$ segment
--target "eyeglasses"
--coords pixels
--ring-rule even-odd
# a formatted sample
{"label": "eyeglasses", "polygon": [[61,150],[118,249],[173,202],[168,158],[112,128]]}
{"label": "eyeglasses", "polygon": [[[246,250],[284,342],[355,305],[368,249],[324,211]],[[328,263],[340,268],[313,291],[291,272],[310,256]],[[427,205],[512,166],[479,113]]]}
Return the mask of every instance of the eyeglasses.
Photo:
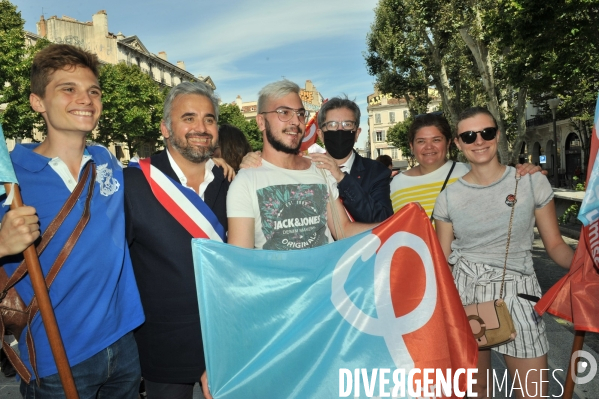
{"label": "eyeglasses", "polygon": [[327,130],[330,131],[342,130],[351,131],[355,129],[356,127],[356,122],[349,120],[347,121],[341,121],[343,122],[333,121],[326,122],[322,125],[326,126]]}
{"label": "eyeglasses", "polygon": [[296,115],[301,123],[305,123],[305,121],[310,115],[310,111],[303,109],[294,109],[287,107],[280,107],[273,111],[269,111],[261,112],[261,114],[276,113],[278,117],[281,122],[287,122],[293,118],[294,114]]}
{"label": "eyeglasses", "polygon": [[468,131],[461,133],[458,135],[465,144],[470,144],[475,143],[478,132],[484,140],[489,141],[494,139],[499,128],[493,127],[489,127],[479,131]]}

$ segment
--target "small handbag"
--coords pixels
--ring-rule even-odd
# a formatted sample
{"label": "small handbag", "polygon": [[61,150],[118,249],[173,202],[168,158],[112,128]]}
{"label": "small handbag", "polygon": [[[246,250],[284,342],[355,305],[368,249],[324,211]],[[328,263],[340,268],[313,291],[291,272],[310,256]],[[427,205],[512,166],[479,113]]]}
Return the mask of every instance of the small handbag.
{"label": "small handbag", "polygon": [[518,183],[520,176],[516,174],[516,188],[512,200],[512,207],[508,230],[508,234],[502,280],[499,298],[495,300],[472,304],[464,307],[467,316],[473,333],[478,345],[479,349],[487,349],[513,341],[517,335],[512,318],[508,309],[507,305],[503,299],[503,292],[511,233],[515,206],[517,201],[516,199]]}

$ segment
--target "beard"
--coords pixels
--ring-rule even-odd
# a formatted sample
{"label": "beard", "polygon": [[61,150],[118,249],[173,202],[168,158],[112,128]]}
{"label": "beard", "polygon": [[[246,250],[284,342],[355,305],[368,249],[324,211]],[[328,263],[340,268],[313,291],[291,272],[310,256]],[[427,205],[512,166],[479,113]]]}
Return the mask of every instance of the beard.
{"label": "beard", "polygon": [[[213,157],[214,152],[216,148],[215,144],[211,142],[210,146],[202,147],[198,147],[187,144],[186,140],[180,139],[171,133],[166,140],[169,145],[178,152],[186,159],[194,163],[202,163]],[[192,137],[209,137],[212,141],[213,136],[207,133],[186,133],[185,139]]]}
{"label": "beard", "polygon": [[[287,154],[298,155],[302,142],[301,138],[295,147],[289,146],[276,138],[272,133],[269,122],[265,118],[265,130],[268,143],[277,151],[287,153]],[[291,127],[282,132],[284,135],[286,131],[294,131]],[[297,128],[297,132],[299,135],[299,128]]]}

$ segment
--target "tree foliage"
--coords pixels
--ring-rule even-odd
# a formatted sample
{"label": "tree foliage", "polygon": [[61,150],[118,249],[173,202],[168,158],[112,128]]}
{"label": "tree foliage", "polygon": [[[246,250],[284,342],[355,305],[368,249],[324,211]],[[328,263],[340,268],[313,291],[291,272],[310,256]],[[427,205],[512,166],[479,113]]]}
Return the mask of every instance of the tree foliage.
{"label": "tree foliage", "polygon": [[395,147],[399,149],[407,160],[410,168],[415,166],[416,160],[414,155],[411,150],[408,139],[408,131],[411,124],[413,120],[413,117],[410,117],[405,120],[394,125],[387,131],[386,142]]}
{"label": "tree foliage", "polygon": [[[573,0],[565,2],[548,2],[540,0],[450,0],[442,2],[434,0],[380,0],[375,12],[375,20],[367,38],[368,50],[365,56],[369,73],[375,76],[380,91],[415,101],[420,107],[425,99],[418,98],[422,85],[436,87],[441,95],[444,112],[454,127],[458,113],[464,108],[475,105],[486,105],[496,118],[500,128],[505,134],[500,137],[500,155],[503,163],[516,159],[526,130],[526,101],[530,100],[541,108],[541,112],[547,112],[546,100],[557,95],[564,100],[560,110],[562,116],[582,115],[575,119],[582,131],[589,124],[580,121],[592,115],[599,79],[599,36],[596,29],[599,21],[599,0]],[[505,138],[510,138],[516,150],[512,155]],[[418,109],[409,103],[413,115]]]}
{"label": "tree foliage", "polygon": [[100,72],[100,85],[102,89],[102,95],[103,111],[99,120],[98,133],[95,140],[105,145],[122,142],[127,143],[130,155],[134,155],[142,144],[149,144],[155,148],[158,144],[161,137],[160,128],[165,94],[154,80],[137,66],[120,63],[114,65],[104,65]]}
{"label": "tree foliage", "polygon": [[219,124],[229,124],[237,127],[244,133],[254,151],[261,150],[263,145],[262,140],[262,133],[259,129],[257,123],[254,118],[250,121],[246,120],[238,106],[234,104],[221,104],[219,107]]}
{"label": "tree foliage", "polygon": [[15,6],[5,0],[0,0],[0,83],[0,92],[1,98],[0,103],[6,103],[6,109],[0,116],[0,122],[2,123],[5,136],[12,138],[33,138],[34,127],[43,128],[43,119],[40,114],[32,110],[29,103],[30,85],[30,70],[34,54],[50,43],[45,39],[40,39],[33,47],[25,47],[25,41],[24,22]]}
{"label": "tree foliage", "polygon": [[14,5],[6,0],[0,0],[0,82],[10,82],[13,77],[20,60],[24,57],[25,42],[24,21]]}
{"label": "tree foliage", "polygon": [[406,99],[412,115],[426,112],[430,100],[427,95],[429,87],[435,87],[441,96],[446,115],[451,122],[455,122],[463,104],[471,104],[479,98],[482,88],[476,75],[471,56],[463,44],[458,34],[453,3],[430,0],[381,0],[375,10],[375,20],[367,37],[368,50],[365,56],[369,73],[376,76],[378,90]]}
{"label": "tree foliage", "polygon": [[3,92],[3,96],[8,100],[6,106],[5,112],[1,115],[5,136],[13,138],[34,138],[34,129],[42,131],[46,128],[44,122],[42,115],[31,108],[29,99],[30,91],[30,73],[33,57],[38,51],[51,43],[45,39],[40,39],[35,45],[25,49],[24,53],[24,57],[20,59],[10,83]]}
{"label": "tree foliage", "polygon": [[588,156],[590,135],[599,84],[599,36],[596,31],[599,20],[599,0],[581,0],[562,2],[543,2],[536,0],[520,0],[516,1],[500,0],[497,13],[487,16],[494,20],[492,35],[498,38],[500,44],[509,55],[506,59],[506,76],[514,87],[527,87],[531,101],[546,115],[552,115],[546,103],[549,98],[559,97],[561,102],[558,112],[558,118],[570,118],[582,141]]}

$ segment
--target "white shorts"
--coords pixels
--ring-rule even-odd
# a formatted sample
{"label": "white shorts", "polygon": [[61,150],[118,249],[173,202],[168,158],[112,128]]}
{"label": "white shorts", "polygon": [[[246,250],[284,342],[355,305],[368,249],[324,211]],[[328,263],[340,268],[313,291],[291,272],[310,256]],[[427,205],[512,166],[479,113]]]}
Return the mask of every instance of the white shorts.
{"label": "white shorts", "polygon": [[[491,349],[499,353],[518,358],[534,358],[539,357],[547,353],[549,348],[545,330],[545,325],[542,319],[534,309],[534,302],[518,297],[517,293],[541,297],[542,293],[535,274],[529,275],[514,274],[508,270],[505,277],[503,298],[507,304],[514,323],[517,335],[515,340],[506,344]],[[499,299],[503,269],[479,263],[472,263],[464,259],[460,258],[453,268],[453,275],[463,306],[488,301]]]}

